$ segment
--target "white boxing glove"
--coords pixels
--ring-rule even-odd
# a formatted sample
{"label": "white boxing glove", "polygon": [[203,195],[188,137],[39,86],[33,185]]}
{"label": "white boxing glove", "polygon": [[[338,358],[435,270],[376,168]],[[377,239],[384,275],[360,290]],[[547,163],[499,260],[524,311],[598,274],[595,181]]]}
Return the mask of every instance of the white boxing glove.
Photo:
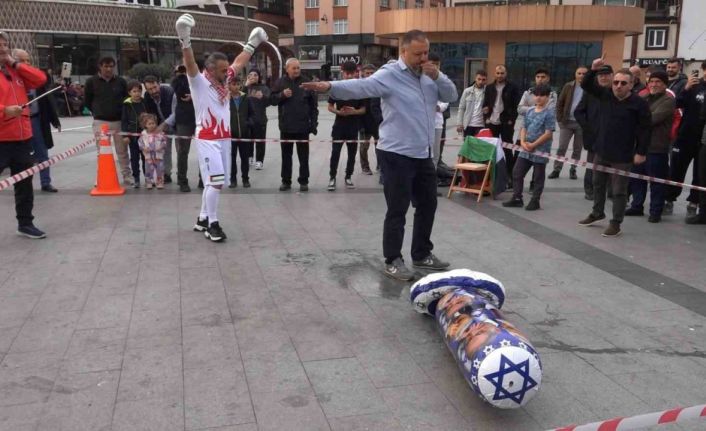
{"label": "white boxing glove", "polygon": [[195,25],[195,21],[193,17],[189,14],[182,14],[177,20],[175,25],[178,38],[180,40],[182,48],[185,49],[189,48],[191,45],[191,30]]}
{"label": "white boxing glove", "polygon": [[260,27],[255,27],[251,32],[247,43],[244,48],[244,52],[245,51],[252,55],[257,47],[263,42],[268,40],[268,37],[264,29]]}

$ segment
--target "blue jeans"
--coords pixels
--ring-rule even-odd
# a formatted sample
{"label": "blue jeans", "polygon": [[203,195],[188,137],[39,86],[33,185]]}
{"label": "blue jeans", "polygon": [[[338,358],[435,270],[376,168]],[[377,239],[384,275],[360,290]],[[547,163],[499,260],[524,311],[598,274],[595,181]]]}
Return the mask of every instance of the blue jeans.
{"label": "blue jeans", "polygon": [[[640,165],[633,165],[632,172],[653,177],[664,179],[668,178],[669,174],[669,154],[652,153],[647,155],[646,162]],[[663,184],[650,182],[650,204],[649,211],[650,215],[658,216],[662,214],[666,195],[667,186]],[[647,191],[647,181],[638,179],[630,178],[629,185],[629,191],[632,196],[631,208],[642,210],[646,199]]]}
{"label": "blue jeans", "polygon": [[[34,159],[37,164],[48,160],[48,149],[46,146],[42,132],[40,118],[38,115],[31,118],[32,132],[33,135],[31,141],[32,146],[34,153]],[[41,186],[47,186],[51,184],[50,169],[47,168],[39,172]]]}

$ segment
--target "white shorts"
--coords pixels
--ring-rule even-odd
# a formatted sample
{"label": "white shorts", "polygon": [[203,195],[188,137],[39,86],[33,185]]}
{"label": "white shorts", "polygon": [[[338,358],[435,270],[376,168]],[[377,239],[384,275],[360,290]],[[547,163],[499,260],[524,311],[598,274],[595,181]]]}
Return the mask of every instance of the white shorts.
{"label": "white shorts", "polygon": [[191,139],[196,146],[199,159],[199,164],[202,180],[204,185],[218,186],[219,185],[229,185],[229,181],[231,169],[231,143],[230,139],[218,140],[213,140]]}

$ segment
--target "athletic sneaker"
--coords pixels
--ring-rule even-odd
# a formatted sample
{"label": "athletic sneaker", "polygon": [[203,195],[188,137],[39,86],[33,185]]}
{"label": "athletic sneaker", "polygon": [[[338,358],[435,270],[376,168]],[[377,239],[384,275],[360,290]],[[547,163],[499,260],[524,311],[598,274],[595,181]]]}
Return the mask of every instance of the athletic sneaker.
{"label": "athletic sneaker", "polygon": [[674,205],[673,201],[666,201],[664,205],[663,212],[662,214],[665,215],[672,215],[673,213],[673,209]]}
{"label": "athletic sneaker", "polygon": [[354,189],[355,187],[354,183],[353,183],[351,178],[349,177],[347,178],[345,178],[345,185],[347,189]]}
{"label": "athletic sneaker", "polygon": [[601,220],[605,219],[605,214],[599,215],[601,216],[596,216],[591,213],[590,215],[578,222],[579,225],[584,226],[589,226]]}
{"label": "athletic sneaker", "polygon": [[427,257],[419,261],[413,261],[413,266],[417,268],[432,270],[442,270],[448,268],[451,264],[448,262],[442,261],[433,254],[429,254]]}
{"label": "athletic sneaker", "polygon": [[335,191],[336,189],[336,180],[335,178],[331,178],[328,183],[327,191]]}
{"label": "athletic sneaker", "polygon": [[405,281],[411,281],[414,277],[414,273],[408,269],[401,258],[397,258],[391,263],[386,263],[384,267],[384,271],[385,275],[398,280]]}
{"label": "athletic sneaker", "polygon": [[222,242],[227,238],[225,234],[217,221],[210,224],[208,228],[204,233],[206,238],[207,238],[214,242]]}
{"label": "athletic sneaker", "polygon": [[257,161],[255,164],[255,170],[262,170],[263,168],[263,162]]}
{"label": "athletic sneaker", "polygon": [[34,239],[41,239],[46,237],[45,233],[32,224],[18,226],[17,233],[26,237]]}
{"label": "athletic sneaker", "polygon": [[209,225],[208,218],[207,216],[203,221],[199,218],[197,218],[197,221],[193,228],[193,230],[199,232],[203,232],[207,230]]}
{"label": "athletic sneaker", "polygon": [[363,174],[368,175],[373,175],[373,172],[368,168],[364,168],[366,169],[362,169]]}
{"label": "athletic sneaker", "polygon": [[249,165],[252,166],[255,164],[254,158],[253,157],[249,157]]}

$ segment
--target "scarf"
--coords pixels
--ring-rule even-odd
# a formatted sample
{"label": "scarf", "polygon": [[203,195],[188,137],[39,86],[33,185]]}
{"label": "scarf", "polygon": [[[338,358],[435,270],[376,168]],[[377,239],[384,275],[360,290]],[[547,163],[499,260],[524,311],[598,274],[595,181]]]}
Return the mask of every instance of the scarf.
{"label": "scarf", "polygon": [[[224,83],[220,82],[214,78],[208,70],[209,69],[204,69],[203,73],[205,78],[209,81],[217,93],[221,101],[221,103],[225,103],[229,96],[229,92]],[[235,74],[232,68],[229,66],[227,73],[226,83],[233,78]]]}

